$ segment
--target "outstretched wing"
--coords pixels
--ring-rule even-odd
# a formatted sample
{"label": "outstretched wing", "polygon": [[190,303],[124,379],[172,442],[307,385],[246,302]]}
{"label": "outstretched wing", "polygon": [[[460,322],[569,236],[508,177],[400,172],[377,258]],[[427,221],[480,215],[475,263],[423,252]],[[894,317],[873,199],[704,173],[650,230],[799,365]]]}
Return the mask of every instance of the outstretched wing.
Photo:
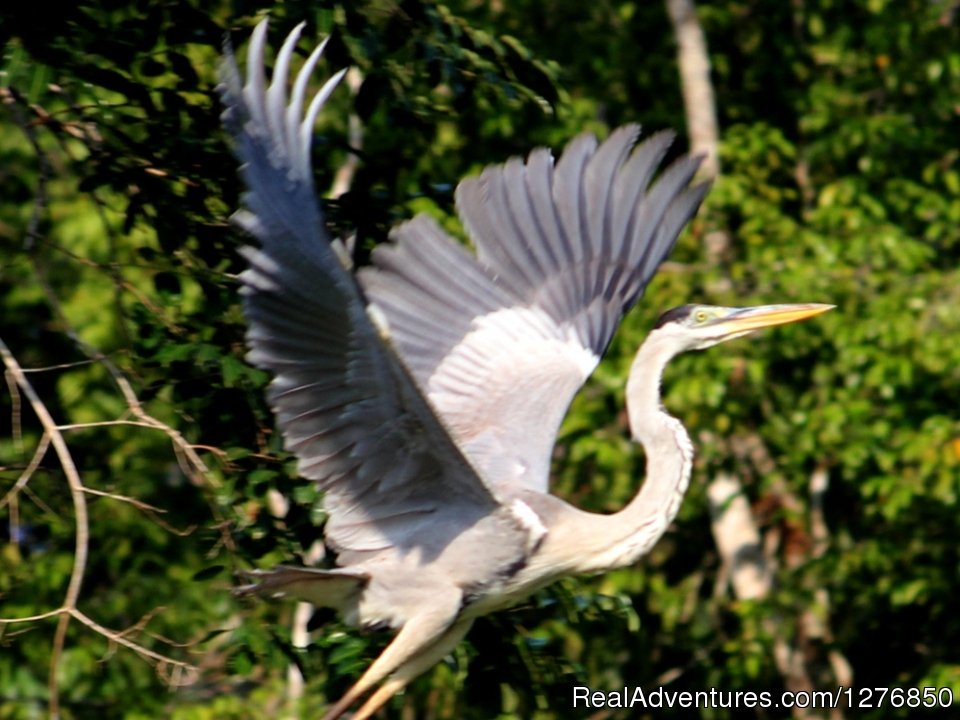
{"label": "outstretched wing", "polygon": [[392,547],[438,553],[458,534],[499,507],[497,499],[460,453],[405,369],[369,319],[359,289],[326,232],[314,191],[309,153],[315,116],[343,73],[331,78],[311,101],[304,120],[305,87],[324,46],[313,52],[296,79],[288,105],[287,85],[290,60],[302,26],[290,34],[278,56],[272,82],[265,88],[263,59],[267,23],[263,21],[252,34],[245,86],[229,47],[223,61],[221,92],[225,108],[224,121],[233,138],[247,192],[234,221],[258,239],[261,247],[242,250],[250,266],[241,276],[251,362],[275,375],[267,393],[288,449],[297,455],[300,475],[318,482],[326,491],[326,539],[339,553],[360,553]]}
{"label": "outstretched wing", "polygon": [[708,185],[689,186],[701,158],[684,157],[666,169],[652,186],[650,181],[673,139],[670,133],[655,134],[634,149],[639,127],[620,127],[601,145],[588,133],[571,140],[556,166],[545,148],[484,170],[480,176],[462,181],[457,190],[458,212],[478,252],[474,256],[446,235],[434,221],[422,215],[395,230],[392,243],[374,251],[374,267],[361,272],[360,279],[369,299],[386,316],[393,343],[460,447],[489,485],[547,491],[551,453],[559,426],[575,393],[594,369],[624,314],[637,300],[706,194]]}

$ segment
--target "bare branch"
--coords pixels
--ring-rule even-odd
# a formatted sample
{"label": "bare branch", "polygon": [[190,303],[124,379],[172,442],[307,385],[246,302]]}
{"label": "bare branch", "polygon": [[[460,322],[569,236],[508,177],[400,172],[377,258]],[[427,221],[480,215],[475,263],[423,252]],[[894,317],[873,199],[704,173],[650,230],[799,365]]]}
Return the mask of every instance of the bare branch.
{"label": "bare branch", "polygon": [[[72,610],[76,608],[83,580],[88,554],[89,530],[86,500],[80,476],[63,436],[43,403],[22,371],[18,363],[4,342],[0,338],[0,354],[7,369],[34,411],[56,452],[67,481],[74,509],[75,521],[75,539],[74,560],[64,600],[63,607]],[[71,614],[64,613],[59,616],[52,647],[48,682],[51,718],[59,718],[58,668],[63,649]]]}
{"label": "bare branch", "polygon": [[180,537],[184,537],[193,533],[196,529],[196,525],[190,526],[184,531],[174,527],[156,515],[167,513],[167,511],[139,500],[132,497],[93,489],[88,487],[83,487],[83,491],[88,494],[111,499],[129,504],[140,510],[149,516],[151,520],[164,529],[171,533]]}
{"label": "bare branch", "polygon": [[[74,518],[73,562],[61,605],[57,609],[25,617],[0,618],[0,628],[9,625],[24,625],[56,618],[50,654],[48,678],[49,716],[55,720],[60,716],[59,680],[69,626],[72,618],[107,639],[111,647],[125,647],[144,659],[171,682],[186,683],[194,680],[198,670],[190,663],[172,658],[135,642],[135,636],[148,633],[145,627],[162,608],[153,610],[132,626],[120,632],[111,630],[78,610],[90,549],[90,522],[88,512],[88,495],[104,497],[130,504],[145,513],[166,531],[183,536],[196,529],[178,530],[158,517],[166,511],[135,498],[85,487],[65,439],[65,432],[116,426],[128,426],[159,430],[170,438],[177,461],[185,474],[195,485],[216,486],[216,480],[196,451],[177,430],[150,415],[142,405],[130,381],[109,356],[87,343],[69,320],[49,280],[42,250],[41,223],[48,204],[47,184],[53,167],[37,136],[37,127],[50,126],[69,132],[70,128],[35,106],[28,106],[13,88],[0,88],[0,101],[7,105],[37,155],[39,176],[23,244],[31,262],[34,274],[52,312],[66,334],[88,359],[79,362],[58,364],[30,370],[22,368],[8,346],[0,338],[0,353],[11,398],[13,439],[22,448],[21,419],[23,400],[32,408],[43,431],[30,460],[14,484],[0,499],[0,509],[8,507],[13,528],[19,523],[19,494],[27,496],[46,512],[54,513],[30,488],[30,481],[40,469],[50,446],[54,448],[69,490]],[[127,408],[119,419],[92,423],[58,424],[28,378],[28,374],[68,368],[91,363],[102,365],[112,379]],[[135,294],[147,306],[162,311],[124,278],[117,263],[101,264],[52,245],[76,262],[102,270],[111,278],[118,293],[121,289]],[[104,222],[109,241],[115,241],[102,201],[89,192]],[[223,529],[224,542],[230,544],[229,531]],[[84,131],[79,124],[71,134]],[[28,118],[26,112],[32,112],[37,118]]]}
{"label": "bare branch", "polygon": [[[125,637],[139,627],[141,623],[148,622],[154,615],[150,614],[127,630],[118,632],[102,626],[91,618],[75,608],[63,610],[83,624],[90,628],[110,641],[131,650],[143,658],[151,662],[159,670],[167,666],[188,670],[192,673],[198,672],[198,668],[187,662],[177,660],[147,648]],[[188,684],[193,681],[192,678],[183,684]]]}
{"label": "bare branch", "polygon": [[22,370],[25,374],[49,372],[54,370],[71,369],[81,366],[90,365],[94,363],[95,361],[91,359],[83,360],[66,363],[62,363],[43,367],[27,368],[23,368]]}
{"label": "bare branch", "polygon": [[4,496],[0,501],[0,510],[14,500],[17,494],[23,490],[39,466],[50,444],[50,435],[45,432],[42,436],[28,466],[24,470],[14,485]]}
{"label": "bare branch", "polygon": [[4,617],[0,617],[0,625],[16,624],[34,622],[39,621],[60,615],[61,614],[67,612],[67,608],[61,607],[54,610],[30,616],[12,618]]}

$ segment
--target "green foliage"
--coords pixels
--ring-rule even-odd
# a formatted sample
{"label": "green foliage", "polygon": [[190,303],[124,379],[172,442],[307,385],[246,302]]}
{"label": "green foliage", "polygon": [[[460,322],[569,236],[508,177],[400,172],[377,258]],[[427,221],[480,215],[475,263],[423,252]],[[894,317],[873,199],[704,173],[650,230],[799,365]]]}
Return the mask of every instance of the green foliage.
{"label": "green foliage", "polygon": [[[341,87],[319,123],[314,156],[318,187],[327,188],[349,154],[351,113],[364,130],[352,190],[327,207],[337,232],[357,235],[360,261],[397,220],[429,211],[453,230],[452,188],[461,175],[542,142],[557,146],[576,132],[640,120],[648,130],[684,126],[672,31],[661,4],[556,0],[485,3],[423,0],[291,3],[118,2],[41,12],[22,4],[0,18],[0,187],[0,336],[24,368],[54,419],[64,425],[135,419],[101,351],[130,382],[146,413],[180,434],[212,470],[196,474],[162,428],[114,424],[63,431],[86,488],[114,496],[88,495],[90,549],[78,606],[83,615],[157,653],[201,667],[196,677],[145,660],[74,619],[66,635],[59,673],[62,718],[253,718],[280,713],[291,662],[308,678],[295,716],[311,717],[347,687],[387,638],[360,635],[318,613],[307,649],[292,648],[290,604],[238,601],[229,594],[232,571],[305,557],[323,521],[317,490],[297,479],[262,398],[267,377],[243,363],[243,324],[232,276],[241,266],[227,218],[238,202],[238,182],[219,125],[214,69],[226,29],[239,46],[258,17],[270,12],[272,44],[303,18],[310,36],[332,34],[325,68],[357,67],[362,81],[354,94]],[[836,303],[837,310],[814,321],[676,360],[666,377],[665,405],[688,425],[699,449],[693,484],[676,524],[640,566],[595,579],[568,579],[509,612],[479,620],[467,644],[389,705],[385,716],[568,718],[573,684],[607,690],[668,682],[672,690],[736,689],[779,692],[786,683],[774,660],[783,644],[804,653],[811,678],[822,688],[836,684],[835,658],[849,662],[856,687],[951,687],[960,698],[959,626],[952,592],[960,565],[960,342],[959,19],[951,3],[814,0],[802,3],[710,3],[698,8],[710,47],[722,134],[722,174],[700,216],[630,317],[564,425],[556,462],[556,492],[581,507],[609,513],[634,495],[644,459],[626,436],[622,385],[635,349],[659,311],[689,301],[735,304],[814,301]],[[0,508],[0,617],[27,617],[62,605],[75,558],[76,511],[61,464],[49,449],[22,490]],[[705,486],[720,471],[740,477],[776,567],[776,590],[763,600],[733,601],[710,532]],[[55,619],[0,626],[0,719],[44,716]],[[14,421],[0,436],[0,497],[28,468],[43,431],[22,396],[5,393],[1,415]],[[907,707],[861,711],[866,718],[910,717]],[[291,500],[282,519],[269,510],[275,491]],[[828,536],[821,542],[812,523],[821,505]],[[719,253],[704,250],[715,232],[728,239]],[[809,637],[811,616],[829,627],[825,635]],[[704,719],[741,716],[718,709],[700,711]],[[830,481],[822,497],[811,490],[815,476]]]}

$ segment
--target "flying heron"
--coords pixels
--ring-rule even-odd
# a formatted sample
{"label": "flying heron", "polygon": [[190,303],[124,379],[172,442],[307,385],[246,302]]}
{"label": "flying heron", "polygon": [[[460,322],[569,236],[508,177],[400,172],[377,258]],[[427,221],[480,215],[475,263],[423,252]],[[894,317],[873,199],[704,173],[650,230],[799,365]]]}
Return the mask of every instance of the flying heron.
{"label": "flying heron", "polygon": [[267,394],[288,450],[297,456],[299,474],[325,490],[325,543],[336,555],[336,569],[281,567],[249,574],[257,581],[240,592],[293,597],[338,610],[347,623],[397,631],[390,644],[324,717],[333,720],[372,690],[353,718],[368,718],[394,694],[453,650],[478,616],[505,608],[564,575],[601,572],[633,563],[652,548],[675,517],[689,481],[694,448],[681,422],[661,408],[659,387],[663,368],[675,355],[823,313],[832,305],[798,304],[740,308],[688,305],[664,312],[637,353],[626,384],[630,432],[646,453],[646,480],[631,503],[612,516],[585,512],[548,493],[550,459],[558,428],[574,395],[594,369],[624,313],[633,306],[707,192],[707,184],[690,185],[701,159],[686,156],[652,179],[673,138],[661,132],[638,144],[638,126],[619,127],[602,143],[586,133],[569,142],[556,165],[549,151],[541,148],[461,182],[456,191],[457,209],[477,251],[474,255],[423,214],[403,224],[373,253],[371,265],[353,273],[342,245],[328,234],[314,188],[309,147],[317,115],[344,72],[327,80],[304,111],[308,81],[323,50],[322,43],[307,59],[287,96],[290,62],[303,25],[289,34],[278,55],[269,87],[264,76],[265,20],[251,35],[245,84],[229,46],[224,53],[221,92],[247,192],[235,221],[260,243],[241,250],[250,267],[241,275],[250,362],[274,375]]}

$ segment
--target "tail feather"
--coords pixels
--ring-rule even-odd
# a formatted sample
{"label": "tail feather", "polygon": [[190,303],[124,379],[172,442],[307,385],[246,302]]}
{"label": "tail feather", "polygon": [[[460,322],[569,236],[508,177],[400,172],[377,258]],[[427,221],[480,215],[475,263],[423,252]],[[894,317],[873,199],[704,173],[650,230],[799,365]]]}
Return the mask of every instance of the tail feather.
{"label": "tail feather", "polygon": [[328,607],[343,612],[353,604],[370,579],[369,574],[350,569],[336,569],[328,570],[300,567],[278,566],[269,570],[242,571],[240,575],[252,583],[235,588],[234,592],[237,596],[286,597],[307,602],[317,606]]}

